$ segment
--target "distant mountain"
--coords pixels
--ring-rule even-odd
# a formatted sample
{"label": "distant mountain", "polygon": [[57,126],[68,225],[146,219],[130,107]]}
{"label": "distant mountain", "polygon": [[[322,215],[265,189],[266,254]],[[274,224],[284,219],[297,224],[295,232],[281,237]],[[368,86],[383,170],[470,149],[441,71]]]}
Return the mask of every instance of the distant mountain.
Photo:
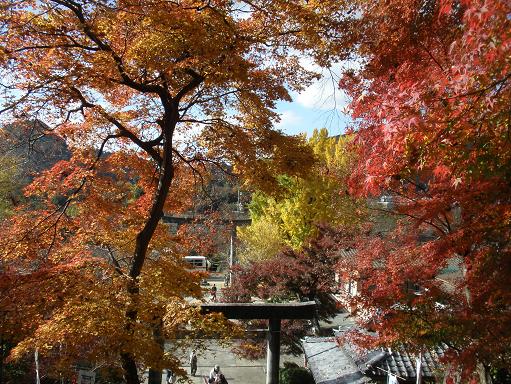
{"label": "distant mountain", "polygon": [[41,172],[52,167],[56,163],[61,160],[66,160],[70,158],[71,154],[64,140],[51,132],[49,128],[38,120],[7,124],[0,128],[0,220],[12,213],[12,208],[24,201],[22,190]]}
{"label": "distant mountain", "polygon": [[64,140],[51,132],[51,130],[43,123],[37,120],[30,121],[7,124],[0,128],[0,144],[1,156],[9,156],[17,159],[21,174],[23,178],[29,181],[36,175],[42,171],[50,168],[56,163],[61,160],[67,160],[72,156]]}

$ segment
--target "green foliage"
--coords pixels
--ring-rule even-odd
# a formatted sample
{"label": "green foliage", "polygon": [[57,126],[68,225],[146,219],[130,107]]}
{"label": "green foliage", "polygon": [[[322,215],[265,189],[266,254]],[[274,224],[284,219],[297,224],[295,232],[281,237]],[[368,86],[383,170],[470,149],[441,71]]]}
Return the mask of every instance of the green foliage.
{"label": "green foliage", "polygon": [[511,382],[511,374],[509,370],[509,369],[502,368],[498,369],[494,368],[490,368],[490,375],[492,379],[492,382],[496,384],[510,384]]}
{"label": "green foliage", "polygon": [[2,156],[0,159],[0,220],[9,216],[12,212],[13,207],[17,204],[22,196],[21,191],[22,185],[20,181],[19,168],[18,163],[16,158],[11,156]]}
{"label": "green foliage", "polygon": [[349,175],[354,158],[349,148],[351,138],[347,136],[329,137],[327,129],[315,130],[308,143],[316,158],[316,163],[312,171],[306,177],[300,178],[295,176],[279,175],[277,179],[282,193],[276,196],[272,196],[256,191],[249,207],[253,225],[239,230],[239,236],[244,247],[240,255],[240,260],[260,260],[274,257],[284,244],[298,250],[306,241],[317,233],[316,224],[321,223],[351,227],[359,225],[364,214],[363,202],[350,196],[347,191],[346,179]]}
{"label": "green foliage", "polygon": [[280,368],[280,377],[279,382],[282,384],[314,384],[315,382],[309,370],[305,368],[301,367],[294,363],[288,362],[284,362],[284,368]]}

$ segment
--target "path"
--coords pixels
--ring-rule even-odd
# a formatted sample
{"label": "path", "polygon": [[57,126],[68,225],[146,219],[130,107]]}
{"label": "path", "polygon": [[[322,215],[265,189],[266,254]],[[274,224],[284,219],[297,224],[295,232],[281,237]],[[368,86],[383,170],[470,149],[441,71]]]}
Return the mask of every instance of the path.
{"label": "path", "polygon": [[[203,384],[202,376],[208,376],[211,369],[217,363],[230,384],[265,384],[266,380],[266,358],[251,361],[246,359],[238,359],[230,350],[230,348],[223,347],[212,339],[210,345],[206,351],[198,353],[198,369],[195,377],[188,376],[193,384]],[[281,367],[284,361],[291,361],[303,367],[303,356],[296,357],[288,355],[281,355]],[[181,360],[183,363],[182,368],[189,372],[190,368],[188,362],[188,357],[184,356]],[[165,384],[165,373],[162,374],[162,384]],[[147,380],[143,381],[146,384]]]}

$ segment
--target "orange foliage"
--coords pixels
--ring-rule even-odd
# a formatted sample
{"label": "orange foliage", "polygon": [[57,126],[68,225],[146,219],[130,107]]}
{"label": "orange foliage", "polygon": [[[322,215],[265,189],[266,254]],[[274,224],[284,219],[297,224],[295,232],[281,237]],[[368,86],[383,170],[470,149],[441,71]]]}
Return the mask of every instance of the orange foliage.
{"label": "orange foliage", "polygon": [[197,279],[186,272],[165,227],[159,223],[164,210],[180,211],[186,209],[192,194],[191,180],[204,170],[202,163],[222,164],[226,161],[252,183],[268,191],[275,183],[272,175],[305,173],[313,156],[299,137],[286,137],[272,128],[278,117],[273,110],[278,100],[289,100],[288,90],[300,90],[316,76],[302,67],[297,56],[306,51],[324,65],[337,56],[331,53],[329,37],[343,26],[337,17],[343,2],[261,1],[239,2],[182,0],[161,2],[145,1],[22,0],[0,4],[0,72],[5,108],[12,118],[29,116],[44,121],[54,134],[66,139],[73,156],[37,176],[26,190],[28,201],[5,226],[1,250],[2,282],[1,310],[10,319],[1,330],[17,343],[11,355],[17,357],[38,347],[42,355],[59,347],[62,363],[79,359],[114,361],[122,366],[127,384],[138,384],[137,366],[177,368],[174,355],[164,353],[152,332],[161,327],[169,338],[190,321],[198,327],[214,327],[207,319],[197,320],[198,315],[185,298],[201,296]]}

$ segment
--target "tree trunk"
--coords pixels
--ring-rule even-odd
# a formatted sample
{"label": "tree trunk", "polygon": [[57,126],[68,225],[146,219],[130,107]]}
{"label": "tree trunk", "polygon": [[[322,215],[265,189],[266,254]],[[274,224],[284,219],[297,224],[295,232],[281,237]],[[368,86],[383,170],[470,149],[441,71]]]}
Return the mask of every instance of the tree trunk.
{"label": "tree trunk", "polygon": [[4,356],[4,343],[2,338],[0,338],[0,384],[4,383],[3,382],[3,374]]}
{"label": "tree trunk", "polygon": [[[155,341],[159,344],[160,348],[160,353],[162,357],[164,353],[164,348],[163,325],[163,313],[156,319],[156,324],[153,331],[153,337]],[[162,376],[162,370],[158,369],[150,368],[149,371],[148,384],[161,384]]]}
{"label": "tree trunk", "polygon": [[[136,242],[133,260],[129,273],[130,280],[127,285],[127,292],[132,298],[132,306],[126,310],[126,328],[129,334],[132,329],[132,325],[137,321],[138,311],[138,298],[139,288],[137,279],[140,275],[144,264],[149,243],[163,214],[163,207],[169,192],[174,175],[173,161],[172,156],[172,139],[175,123],[168,123],[168,128],[163,130],[166,132],[165,137],[163,155],[159,181],[153,204],[151,208],[149,216],[143,228],[136,237]],[[140,384],[137,367],[134,357],[128,352],[121,353],[122,368],[124,372],[124,376],[127,384]]]}
{"label": "tree trunk", "polygon": [[492,384],[492,381],[489,370],[484,364],[478,362],[477,367],[477,372],[479,376],[479,383],[482,384]]}
{"label": "tree trunk", "polygon": [[122,368],[124,372],[124,377],[127,384],[140,384],[138,374],[138,370],[135,361],[131,355],[126,353],[121,353],[121,360]]}

